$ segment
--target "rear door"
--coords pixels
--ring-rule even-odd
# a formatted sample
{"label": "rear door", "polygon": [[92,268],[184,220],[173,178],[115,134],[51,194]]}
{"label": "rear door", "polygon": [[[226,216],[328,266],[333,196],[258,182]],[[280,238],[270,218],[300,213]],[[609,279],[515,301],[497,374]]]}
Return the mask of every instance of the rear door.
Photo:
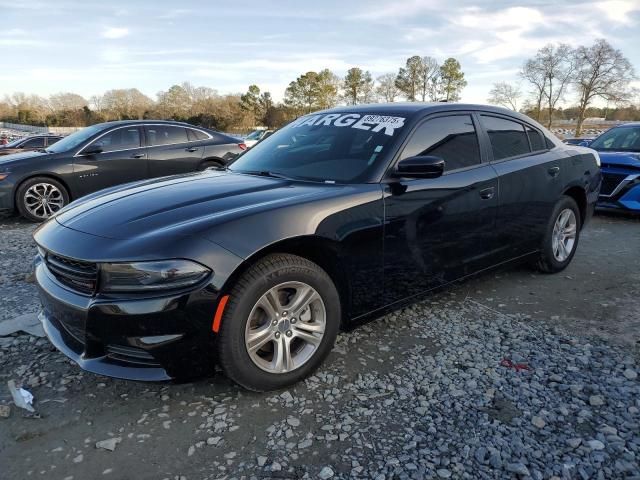
{"label": "rear door", "polygon": [[176,125],[157,124],[145,126],[145,134],[148,147],[150,177],[157,177],[196,171],[201,162],[205,148],[193,133],[189,137],[188,128]]}
{"label": "rear door", "polygon": [[483,161],[479,141],[475,116],[464,111],[430,117],[416,128],[403,148],[398,160],[416,155],[433,155],[445,159],[445,172],[441,177],[432,179],[401,179],[387,183],[385,190],[384,278],[386,303],[391,303],[441,285],[482,269],[492,263],[495,249],[495,221],[497,202],[497,176],[491,165]]}
{"label": "rear door", "polygon": [[480,114],[480,122],[487,142],[490,146],[491,163],[498,174],[499,192],[499,213],[496,220],[496,230],[499,236],[498,243],[507,258],[513,258],[530,252],[538,248],[554,206],[562,192],[562,175],[559,155],[549,150],[547,141],[542,133],[538,129],[509,117],[490,114]]}
{"label": "rear door", "polygon": [[[130,125],[113,129],[98,137],[81,150],[74,159],[74,174],[79,194],[84,195],[101,189],[120,184],[148,178],[148,169],[145,148],[142,144],[142,132],[140,126]],[[84,154],[95,147],[99,147],[103,151],[93,154]]]}

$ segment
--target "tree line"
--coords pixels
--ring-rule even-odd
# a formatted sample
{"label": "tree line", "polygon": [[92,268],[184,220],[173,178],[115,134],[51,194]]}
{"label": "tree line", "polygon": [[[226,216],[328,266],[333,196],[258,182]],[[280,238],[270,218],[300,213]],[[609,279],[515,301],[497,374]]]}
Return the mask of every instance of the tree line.
{"label": "tree line", "polygon": [[305,113],[335,106],[342,103],[350,105],[382,101],[393,102],[401,99],[409,101],[458,101],[466,83],[460,62],[453,58],[448,58],[440,65],[435,58],[411,56],[397,72],[391,72],[374,79],[370,72],[357,67],[349,69],[344,77],[340,77],[328,69],[306,72],[291,82],[286,89],[282,102],[275,102],[270,92],[261,90],[258,85],[251,85],[245,94],[219,94],[215,89],[204,86],[195,86],[188,82],[171,86],[168,90],[158,92],[154,100],[136,89],[114,89],[87,99],[75,93],[67,92],[58,93],[47,98],[18,92],[4,97],[0,102],[0,120],[26,124],[54,126],[84,126],[111,120],[138,119],[174,119],[226,131],[245,131],[258,125],[276,128]]}
{"label": "tree line", "polygon": [[[592,45],[573,48],[565,44],[549,44],[539,50],[534,57],[525,61],[519,72],[521,84],[512,84],[505,82],[496,82],[489,93],[488,102],[516,110],[520,110],[538,121],[543,122],[550,128],[555,118],[574,119],[576,123],[575,135],[580,136],[586,117],[600,117],[623,120],[640,120],[640,112],[633,103],[639,92],[631,86],[631,82],[637,78],[633,66],[620,50],[616,49],[604,39],[599,39]],[[575,106],[562,109],[560,104],[569,98],[575,102]],[[595,108],[594,104],[599,99],[608,105],[604,108]],[[519,103],[524,97],[524,103],[519,109]]]}
{"label": "tree line", "polygon": [[[258,124],[276,129],[302,114],[343,104],[350,105],[375,102],[416,101],[458,102],[467,83],[460,61],[450,57],[441,63],[432,57],[415,55],[408,58],[398,70],[374,78],[370,72],[357,67],[350,68],[342,78],[328,69],[306,72],[288,84],[282,102],[276,102],[269,91],[262,91],[258,85],[251,85],[244,94],[219,94],[215,89],[184,82],[157,93],[154,100],[136,89],[114,89],[87,99],[75,93],[58,93],[47,98],[19,93],[5,96],[0,102],[0,120],[37,125],[60,126],[83,126],[111,120],[136,119],[173,119],[231,132],[247,131]],[[640,119],[638,108],[631,103],[637,93],[629,84],[637,77],[628,59],[605,40],[597,40],[592,46],[573,48],[563,44],[545,46],[524,63],[519,71],[519,84],[495,83],[489,93],[488,102],[524,112],[549,127],[554,119],[577,119],[576,135],[580,133],[585,117],[596,116],[624,120]],[[604,112],[593,105],[598,98],[608,102]],[[565,109],[560,106],[568,99],[575,101],[576,105]]]}

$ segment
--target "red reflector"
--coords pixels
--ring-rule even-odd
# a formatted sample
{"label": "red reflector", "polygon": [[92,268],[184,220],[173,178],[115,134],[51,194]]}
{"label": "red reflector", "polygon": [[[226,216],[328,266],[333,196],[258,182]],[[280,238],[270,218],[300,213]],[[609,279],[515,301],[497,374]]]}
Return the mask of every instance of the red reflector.
{"label": "red reflector", "polygon": [[244,151],[245,149],[246,151],[247,147],[245,143],[242,143],[238,144],[239,148]]}
{"label": "red reflector", "polygon": [[217,307],[214,318],[212,326],[212,330],[214,333],[218,333],[226,304],[229,298],[229,295],[224,295],[220,300]]}

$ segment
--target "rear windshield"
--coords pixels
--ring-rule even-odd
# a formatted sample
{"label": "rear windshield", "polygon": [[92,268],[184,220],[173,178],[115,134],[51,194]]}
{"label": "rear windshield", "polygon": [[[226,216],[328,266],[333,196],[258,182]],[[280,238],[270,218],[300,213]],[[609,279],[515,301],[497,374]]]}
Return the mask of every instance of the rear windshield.
{"label": "rear windshield", "polygon": [[372,113],[331,113],[311,115],[302,117],[267,138],[246,152],[231,165],[230,170],[234,172],[260,174],[268,173],[292,178],[322,182],[357,183],[368,177],[375,164],[385,157],[398,137],[406,122],[406,117],[383,115]]}

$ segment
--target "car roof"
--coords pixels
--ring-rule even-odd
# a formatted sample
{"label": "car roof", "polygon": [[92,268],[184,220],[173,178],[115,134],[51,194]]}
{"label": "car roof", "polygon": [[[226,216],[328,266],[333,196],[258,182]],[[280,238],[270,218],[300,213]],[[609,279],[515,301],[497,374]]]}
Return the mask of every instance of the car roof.
{"label": "car roof", "polygon": [[145,120],[124,120],[104,122],[96,125],[113,126],[123,125],[146,124],[156,124],[179,125],[194,128],[204,128],[184,122],[179,121],[167,120],[143,119]]}
{"label": "car roof", "polygon": [[640,122],[627,122],[629,123],[625,123],[618,125],[612,128],[630,127],[640,127]]}
{"label": "car roof", "polygon": [[534,120],[527,116],[515,111],[501,107],[490,105],[441,102],[394,102],[390,103],[376,103],[346,106],[342,106],[310,113],[314,114],[335,112],[354,113],[371,113],[369,112],[403,114],[410,116],[421,114],[456,111],[458,110],[469,111],[479,111],[506,115],[520,119],[522,121],[533,124],[538,124]]}

